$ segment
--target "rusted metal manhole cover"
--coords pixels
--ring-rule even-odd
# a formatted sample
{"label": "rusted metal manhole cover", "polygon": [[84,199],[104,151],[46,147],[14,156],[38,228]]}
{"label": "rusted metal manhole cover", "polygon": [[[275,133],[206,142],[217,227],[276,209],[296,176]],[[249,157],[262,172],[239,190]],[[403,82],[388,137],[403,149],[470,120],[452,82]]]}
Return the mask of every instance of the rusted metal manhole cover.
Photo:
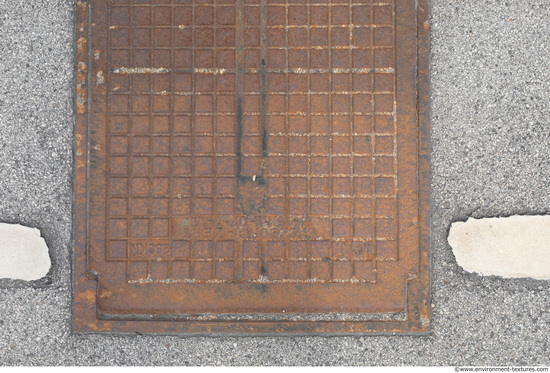
{"label": "rusted metal manhole cover", "polygon": [[428,49],[427,0],[97,0],[77,3],[76,194],[76,229],[74,330],[164,333],[322,333],[421,332],[429,329],[427,58]]}

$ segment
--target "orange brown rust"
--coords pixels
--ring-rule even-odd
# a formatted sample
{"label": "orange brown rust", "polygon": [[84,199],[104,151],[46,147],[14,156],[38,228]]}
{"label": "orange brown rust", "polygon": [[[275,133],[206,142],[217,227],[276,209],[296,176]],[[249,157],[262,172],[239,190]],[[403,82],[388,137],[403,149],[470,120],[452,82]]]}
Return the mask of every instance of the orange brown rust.
{"label": "orange brown rust", "polygon": [[81,332],[124,332],[206,334],[299,334],[420,333],[429,331],[430,315],[429,276],[429,218],[428,27],[427,0],[102,0],[77,2],[75,182],[74,330]]}

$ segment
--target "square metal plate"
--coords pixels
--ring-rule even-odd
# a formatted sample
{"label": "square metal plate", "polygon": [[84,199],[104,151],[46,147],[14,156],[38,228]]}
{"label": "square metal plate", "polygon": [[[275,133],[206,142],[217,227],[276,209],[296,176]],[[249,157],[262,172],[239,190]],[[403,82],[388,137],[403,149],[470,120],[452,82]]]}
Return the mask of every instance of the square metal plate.
{"label": "square metal plate", "polygon": [[427,0],[96,0],[77,2],[77,81],[75,147],[76,241],[74,261],[74,329],[79,332],[216,333],[307,333],[424,332],[429,330],[429,268],[428,245],[429,196],[428,47]]}

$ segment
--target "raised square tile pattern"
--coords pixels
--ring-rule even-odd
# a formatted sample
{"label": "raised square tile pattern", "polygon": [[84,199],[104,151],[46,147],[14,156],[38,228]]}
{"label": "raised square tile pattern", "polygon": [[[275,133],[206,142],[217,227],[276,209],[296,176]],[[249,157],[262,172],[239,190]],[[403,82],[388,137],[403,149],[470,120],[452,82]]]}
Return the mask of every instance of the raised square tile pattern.
{"label": "raised square tile pattern", "polygon": [[[78,91],[83,100],[90,99],[89,115],[82,104],[76,130],[89,141],[90,185],[82,184],[85,174],[77,174],[77,191],[88,190],[88,197],[79,201],[79,216],[88,208],[88,229],[77,232],[88,250],[87,268],[96,274],[99,285],[97,305],[100,318],[134,320],[137,330],[148,324],[137,319],[179,320],[180,324],[195,325],[199,333],[213,330],[188,316],[203,313],[257,320],[273,320],[285,313],[283,333],[295,328],[297,315],[325,315],[329,313],[382,313],[397,326],[405,323],[394,315],[407,314],[406,282],[419,283],[424,292],[412,301],[428,300],[426,250],[418,227],[419,207],[428,209],[416,170],[422,167],[418,154],[415,9],[399,2],[367,0],[358,1],[206,0],[107,0],[91,3],[92,38],[83,42],[78,58],[92,64],[89,88]],[[376,331],[393,330],[391,324],[365,322],[356,330],[320,326],[312,332]],[[425,304],[418,326],[396,330],[422,331],[428,327],[428,308]],[[276,332],[277,325],[265,328],[249,320],[242,331]],[[80,21],[87,26],[86,7],[80,7]],[[297,331],[308,332],[304,323]]]}

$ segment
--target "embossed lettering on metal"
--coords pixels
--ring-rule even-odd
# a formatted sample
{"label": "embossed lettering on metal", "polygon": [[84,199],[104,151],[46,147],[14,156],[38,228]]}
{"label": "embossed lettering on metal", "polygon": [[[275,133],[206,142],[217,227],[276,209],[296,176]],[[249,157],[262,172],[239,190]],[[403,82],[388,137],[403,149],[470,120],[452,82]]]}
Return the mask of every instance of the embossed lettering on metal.
{"label": "embossed lettering on metal", "polygon": [[424,332],[429,330],[429,289],[428,226],[429,214],[428,33],[427,0],[101,0],[77,2],[76,126],[75,139],[76,250],[74,260],[74,329],[81,332],[208,333],[315,333]]}

